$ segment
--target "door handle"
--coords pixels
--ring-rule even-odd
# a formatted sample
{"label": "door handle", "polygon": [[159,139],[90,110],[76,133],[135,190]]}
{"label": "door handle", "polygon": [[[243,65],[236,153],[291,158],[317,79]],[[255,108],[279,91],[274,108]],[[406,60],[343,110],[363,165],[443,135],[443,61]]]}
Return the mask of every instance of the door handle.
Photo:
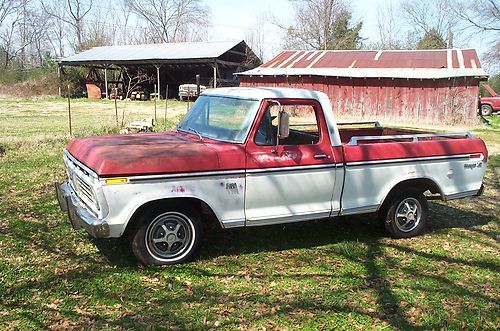
{"label": "door handle", "polygon": [[326,159],[328,156],[325,154],[316,154],[315,156],[314,154],[314,159]]}

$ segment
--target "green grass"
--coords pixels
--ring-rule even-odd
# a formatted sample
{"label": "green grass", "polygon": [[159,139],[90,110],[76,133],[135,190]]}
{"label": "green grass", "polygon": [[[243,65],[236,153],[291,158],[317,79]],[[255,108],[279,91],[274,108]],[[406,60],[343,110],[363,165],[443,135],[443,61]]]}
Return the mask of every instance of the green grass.
{"label": "green grass", "polygon": [[478,129],[474,130],[475,135],[476,134],[485,140],[488,147],[490,149],[494,148],[496,153],[500,153],[500,116],[490,116],[485,118],[491,123],[489,125],[485,125]]}
{"label": "green grass", "polygon": [[[54,177],[65,177],[60,153],[69,139],[63,99],[34,101],[0,100],[0,326],[4,329],[169,329],[245,329],[293,329],[458,330],[499,329],[499,211],[498,204],[500,155],[490,155],[485,194],[481,197],[431,205],[430,226],[423,236],[406,240],[394,240],[386,237],[376,222],[365,216],[250,229],[214,230],[206,237],[199,257],[191,263],[161,268],[145,268],[138,265],[125,240],[93,240],[82,231],[73,231],[54,199],[52,184]],[[114,131],[111,102],[78,100],[75,104],[75,127],[78,135]],[[494,118],[497,127],[480,129],[488,144],[498,144],[498,120]],[[129,111],[141,118],[149,114],[152,103],[138,103]],[[172,114],[167,125],[173,125],[177,115]]]}

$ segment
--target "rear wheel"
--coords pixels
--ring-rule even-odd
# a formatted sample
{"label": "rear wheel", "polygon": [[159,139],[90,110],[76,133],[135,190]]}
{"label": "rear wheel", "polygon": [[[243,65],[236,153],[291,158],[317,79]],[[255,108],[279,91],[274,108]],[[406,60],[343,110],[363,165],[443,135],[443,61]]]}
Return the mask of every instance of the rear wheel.
{"label": "rear wheel", "polygon": [[188,261],[196,255],[201,242],[203,230],[200,217],[198,213],[192,209],[185,206],[177,206],[179,207],[158,209],[154,211],[149,211],[143,214],[139,221],[139,225],[133,235],[131,244],[133,252],[140,262],[146,265],[167,265],[181,263]]}
{"label": "rear wheel", "polygon": [[426,225],[428,212],[428,204],[426,198],[422,193],[412,189],[407,189],[399,192],[391,199],[386,210],[383,215],[385,227],[388,233],[394,238],[407,238],[416,236],[422,232]]}
{"label": "rear wheel", "polygon": [[484,104],[482,105],[481,106],[480,111],[482,116],[490,116],[492,113],[492,107],[490,105]]}

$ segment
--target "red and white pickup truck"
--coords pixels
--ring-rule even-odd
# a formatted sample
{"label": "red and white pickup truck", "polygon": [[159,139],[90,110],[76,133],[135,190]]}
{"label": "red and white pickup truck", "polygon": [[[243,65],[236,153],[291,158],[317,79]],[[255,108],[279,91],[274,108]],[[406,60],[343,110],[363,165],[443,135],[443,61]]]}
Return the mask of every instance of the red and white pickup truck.
{"label": "red and white pickup truck", "polygon": [[398,238],[416,236],[425,227],[428,211],[427,199],[434,198],[448,200],[481,194],[487,158],[487,150],[483,141],[466,133],[435,134],[426,132],[379,127],[377,123],[362,126],[344,125],[335,122],[330,100],[324,93],[309,90],[274,88],[222,88],[205,91],[180,123],[175,131],[163,133],[103,136],[71,140],[63,154],[69,181],[55,184],[60,207],[68,212],[69,219],[75,229],[83,228],[94,237],[114,237],[129,235],[133,252],[143,264],[152,265],[181,263],[194,257],[202,239],[204,224],[208,219],[216,219],[223,228],[256,226],[309,220],[364,213],[377,213],[391,236]]}
{"label": "red and white pickup truck", "polygon": [[483,116],[489,116],[495,113],[496,113],[500,112],[500,95],[495,92],[488,84],[484,84],[483,87],[490,93],[491,97],[480,97],[479,100],[479,104],[480,114]]}

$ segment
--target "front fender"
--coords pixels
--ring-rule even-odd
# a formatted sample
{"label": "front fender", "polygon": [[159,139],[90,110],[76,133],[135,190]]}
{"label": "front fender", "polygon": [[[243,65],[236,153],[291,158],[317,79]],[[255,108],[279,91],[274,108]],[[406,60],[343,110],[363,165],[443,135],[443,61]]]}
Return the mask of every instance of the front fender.
{"label": "front fender", "polygon": [[118,185],[104,185],[103,190],[109,206],[109,213],[106,220],[109,224],[113,224],[121,229],[119,233],[112,233],[111,236],[118,237],[122,235],[133,216],[142,206],[153,201],[178,198],[195,199],[203,202],[210,207],[223,227],[244,225],[244,193],[245,177],[239,176],[222,176],[202,178],[184,179],[180,180],[172,179],[161,181],[156,180]]}

